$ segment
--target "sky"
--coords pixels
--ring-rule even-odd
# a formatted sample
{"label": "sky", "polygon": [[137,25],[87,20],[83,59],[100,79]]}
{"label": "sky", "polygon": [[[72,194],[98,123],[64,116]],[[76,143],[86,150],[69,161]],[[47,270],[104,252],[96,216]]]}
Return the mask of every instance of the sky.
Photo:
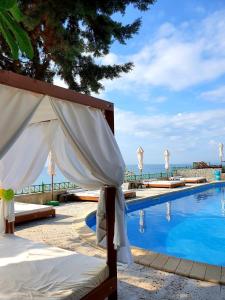
{"label": "sky", "polygon": [[124,24],[132,21],[138,17],[142,17],[142,25],[138,33],[124,45],[114,43],[109,54],[103,58],[101,63],[123,63],[131,61],[135,66],[131,72],[111,81],[107,80],[103,81],[105,88],[97,97],[114,102],[115,106],[115,125],[116,137],[126,164],[136,164],[136,150],[140,145],[144,150],[144,163],[164,163],[163,153],[165,149],[169,149],[171,156],[171,163],[190,163],[194,161],[218,162],[218,144],[221,142],[225,144],[225,0],[208,1],[204,0],[159,0],[146,12],[140,12],[132,7],[128,8],[125,16],[115,15],[116,20],[121,20]]}

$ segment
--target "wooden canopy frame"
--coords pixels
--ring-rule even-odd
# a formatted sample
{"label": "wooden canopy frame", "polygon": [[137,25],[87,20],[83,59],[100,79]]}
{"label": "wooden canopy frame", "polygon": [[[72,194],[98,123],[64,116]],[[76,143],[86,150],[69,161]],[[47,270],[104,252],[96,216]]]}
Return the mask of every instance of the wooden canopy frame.
{"label": "wooden canopy frame", "polygon": [[[114,107],[113,103],[109,102],[93,97],[86,95],[67,89],[21,75],[8,71],[0,70],[0,84],[6,85],[15,88],[21,89],[40,94],[46,95],[86,106],[89,106],[97,109],[101,109],[104,113],[109,126],[114,134]],[[84,300],[104,300],[107,296],[109,300],[117,300],[117,253],[114,247],[113,240],[114,234],[115,212],[115,199],[116,191],[115,187],[105,186],[106,216],[106,223],[107,245],[107,263],[109,270],[109,276],[104,282],[94,289],[88,294],[81,299]],[[10,223],[6,222],[6,233],[14,233],[14,222]]]}

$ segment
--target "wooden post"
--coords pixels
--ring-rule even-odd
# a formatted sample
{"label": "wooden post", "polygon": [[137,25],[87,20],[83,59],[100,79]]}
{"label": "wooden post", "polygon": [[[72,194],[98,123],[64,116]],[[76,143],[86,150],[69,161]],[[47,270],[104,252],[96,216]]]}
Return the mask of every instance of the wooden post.
{"label": "wooden post", "polygon": [[14,229],[15,225],[14,227],[14,222],[8,222],[6,219],[5,224],[5,234],[14,234]]}
{"label": "wooden post", "polygon": [[[107,262],[109,269],[109,277],[112,278],[116,278],[117,280],[117,252],[114,248],[113,240],[114,238],[115,213],[115,204],[116,188],[114,187],[108,186],[110,187],[105,187],[105,191],[106,211],[106,223],[107,243]],[[108,300],[116,300],[117,298],[117,288],[108,298]]]}
{"label": "wooden post", "polygon": [[105,110],[105,117],[108,123],[108,124],[114,134],[114,107],[111,107],[113,108],[109,110]]}
{"label": "wooden post", "polygon": [[[117,300],[117,252],[114,248],[114,244],[113,242],[114,236],[115,214],[115,205],[116,189],[115,187],[107,186],[109,187],[105,187],[105,191],[106,211],[106,223],[107,245],[107,262],[109,269],[109,278],[115,278],[116,285],[116,289],[112,294],[108,296],[108,300]],[[105,110],[105,117],[112,132],[114,135],[114,107],[112,106],[110,110]]]}

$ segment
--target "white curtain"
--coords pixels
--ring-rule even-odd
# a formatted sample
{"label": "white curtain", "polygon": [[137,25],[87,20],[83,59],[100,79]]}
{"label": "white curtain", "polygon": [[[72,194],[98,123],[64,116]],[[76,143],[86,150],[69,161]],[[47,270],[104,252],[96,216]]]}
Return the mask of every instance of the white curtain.
{"label": "white curtain", "polygon": [[[16,190],[31,185],[37,178],[41,172],[45,164],[48,155],[49,149],[49,143],[48,145],[49,136],[48,123],[39,123],[28,126],[21,135],[9,150],[0,161],[0,181],[3,188]],[[4,232],[4,225],[6,219],[11,222],[15,220],[14,212],[14,205],[13,201],[7,202],[1,201],[1,213],[0,217],[1,221],[0,228],[0,232]]]}
{"label": "white curtain", "polygon": [[59,121],[51,121],[50,129],[51,133],[51,139],[50,143],[51,151],[54,157],[57,166],[62,173],[66,178],[72,182],[79,184],[79,186],[83,187],[87,189],[92,189],[101,188],[102,186],[101,182],[98,181],[91,173],[78,159],[77,155],[68,139],[65,135],[60,125]]}
{"label": "white curtain", "polygon": [[3,85],[0,85],[1,98],[0,105],[0,117],[1,121],[0,132],[0,160],[3,156],[10,148],[22,132],[32,117],[34,113],[41,101],[44,95],[37,94],[14,88]]}
{"label": "white curtain", "polygon": [[[125,202],[121,187],[124,175],[125,165],[116,141],[101,111],[96,109],[56,99],[51,100],[53,108],[59,119],[63,131],[56,130],[55,144],[52,149],[58,165],[60,169],[67,178],[85,188],[102,188],[106,185],[111,185],[117,187],[115,219],[115,228],[114,245],[118,252],[118,260],[127,263],[131,263],[131,255],[126,231],[124,210]],[[100,244],[104,239],[106,234],[105,229],[105,202],[103,193],[101,193],[97,215],[97,240]]]}

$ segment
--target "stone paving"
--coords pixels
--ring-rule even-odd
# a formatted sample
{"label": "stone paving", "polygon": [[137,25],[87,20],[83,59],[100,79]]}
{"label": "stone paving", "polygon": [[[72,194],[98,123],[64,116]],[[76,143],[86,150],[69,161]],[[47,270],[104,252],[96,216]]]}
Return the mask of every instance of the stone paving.
{"label": "stone paving", "polygon": [[[193,279],[157,270],[134,263],[130,266],[118,265],[119,289],[119,300],[156,299],[168,300],[187,299],[212,300],[225,299],[225,287],[218,284]],[[96,203],[80,202],[75,203],[68,203],[56,208],[57,213],[56,218],[31,222],[16,228],[16,234],[19,236],[53,245],[92,256],[105,257],[104,251],[90,244],[85,240],[81,238],[84,224],[84,219],[86,215],[96,209]],[[162,189],[152,190],[137,191],[137,196],[144,196],[168,192],[168,190]],[[167,261],[170,266],[177,262]]]}

